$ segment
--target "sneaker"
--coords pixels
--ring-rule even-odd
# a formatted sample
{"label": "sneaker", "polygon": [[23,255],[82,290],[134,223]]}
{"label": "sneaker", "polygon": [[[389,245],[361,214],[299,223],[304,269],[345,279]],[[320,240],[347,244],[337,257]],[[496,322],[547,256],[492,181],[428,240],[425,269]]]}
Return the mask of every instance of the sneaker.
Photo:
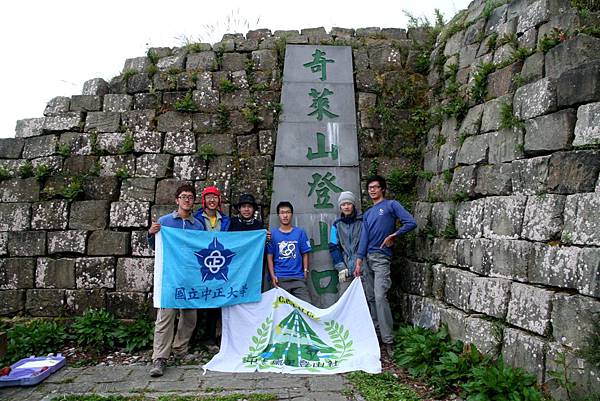
{"label": "sneaker", "polygon": [[164,374],[164,370],[166,366],[166,360],[162,358],[159,358],[153,361],[153,365],[150,371],[150,376],[153,377],[159,377],[163,375]]}
{"label": "sneaker", "polygon": [[393,357],[394,351],[394,347],[393,343],[383,343],[384,354],[385,353],[391,360]]}

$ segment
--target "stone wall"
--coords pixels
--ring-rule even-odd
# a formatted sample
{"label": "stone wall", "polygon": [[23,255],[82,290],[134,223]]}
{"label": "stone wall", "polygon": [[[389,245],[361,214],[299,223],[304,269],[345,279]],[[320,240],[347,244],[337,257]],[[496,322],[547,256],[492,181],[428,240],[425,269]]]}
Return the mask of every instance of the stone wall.
{"label": "stone wall", "polygon": [[[401,277],[405,283],[404,313],[412,323],[434,328],[446,323],[452,336],[474,343],[483,351],[500,354],[509,362],[536,374],[540,383],[550,380],[549,372],[564,369],[555,362],[560,352],[566,355],[569,378],[577,383],[576,394],[600,393],[600,371],[580,356],[593,332],[592,318],[600,312],[600,135],[598,115],[600,108],[600,39],[575,31],[598,25],[597,15],[576,12],[566,0],[523,0],[493,7],[482,1],[476,1],[454,19],[441,34],[432,55],[432,63],[442,66],[440,70],[432,69],[429,76],[434,102],[442,108],[454,100],[448,85],[458,83],[458,95],[467,101],[463,112],[445,119],[430,130],[424,155],[424,169],[433,172],[431,180],[421,179],[415,213],[420,226],[413,254],[405,262]],[[550,381],[550,388],[557,397],[565,397]]]}
{"label": "stone wall", "polygon": [[[600,110],[600,39],[574,31],[598,24],[597,15],[572,10],[569,0],[518,0],[503,4],[476,0],[445,27],[430,50],[430,29],[305,29],[300,32],[257,30],[243,35],[226,35],[217,45],[193,44],[180,49],[154,48],[145,56],[126,60],[122,74],[109,82],[95,78],[85,83],[82,94],[51,99],[42,117],[17,121],[16,137],[0,141],[0,315],[54,316],[80,314],[89,307],[104,307],[124,319],[151,312],[152,255],[144,239],[151,220],[173,209],[173,191],[182,182],[193,182],[199,190],[214,183],[223,189],[228,213],[230,203],[241,191],[252,191],[259,199],[264,217],[268,216],[285,44],[351,45],[353,52],[361,178],[375,172],[394,178],[391,193],[411,207],[419,223],[418,234],[398,265],[402,315],[413,323],[434,328],[447,323],[451,334],[537,374],[540,383],[548,380],[558,354],[565,353],[579,393],[599,389],[599,371],[579,355],[591,333],[593,313],[600,312],[600,136],[598,114]],[[404,195],[416,188],[418,201]],[[419,137],[424,126],[431,127],[425,138]]]}

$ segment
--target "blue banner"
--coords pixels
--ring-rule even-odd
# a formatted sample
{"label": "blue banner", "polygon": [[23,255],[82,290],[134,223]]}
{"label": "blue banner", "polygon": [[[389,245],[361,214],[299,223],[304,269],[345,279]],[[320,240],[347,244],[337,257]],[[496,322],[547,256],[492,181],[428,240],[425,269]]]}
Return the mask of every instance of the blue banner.
{"label": "blue banner", "polygon": [[266,230],[238,232],[212,232],[162,227],[156,237],[156,250],[154,280],[154,306],[162,308],[211,308],[260,301],[264,250],[266,235]]}

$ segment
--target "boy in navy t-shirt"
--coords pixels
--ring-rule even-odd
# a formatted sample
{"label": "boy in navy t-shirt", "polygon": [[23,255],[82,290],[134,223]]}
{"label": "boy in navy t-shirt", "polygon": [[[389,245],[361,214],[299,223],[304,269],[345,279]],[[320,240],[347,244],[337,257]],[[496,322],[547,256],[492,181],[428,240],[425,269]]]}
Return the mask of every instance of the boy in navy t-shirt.
{"label": "boy in navy t-shirt", "polygon": [[279,228],[273,230],[270,241],[267,248],[267,261],[272,283],[276,287],[281,287],[293,295],[307,302],[311,303],[310,296],[306,283],[309,271],[309,253],[312,251],[308,237],[302,228],[292,226],[293,208],[292,203],[285,201],[281,201],[277,206],[277,212],[280,224]]}

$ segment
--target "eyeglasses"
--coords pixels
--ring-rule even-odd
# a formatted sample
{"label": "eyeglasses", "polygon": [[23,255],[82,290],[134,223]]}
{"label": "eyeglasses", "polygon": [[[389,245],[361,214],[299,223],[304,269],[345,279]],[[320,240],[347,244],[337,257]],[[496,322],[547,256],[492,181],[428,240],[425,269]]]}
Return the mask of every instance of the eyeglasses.
{"label": "eyeglasses", "polygon": [[207,201],[216,201],[218,200],[218,196],[212,195],[207,195],[203,198]]}
{"label": "eyeglasses", "polygon": [[373,186],[368,186],[368,190],[375,190],[381,188],[381,186],[379,185],[371,185]]}
{"label": "eyeglasses", "polygon": [[196,197],[189,195],[191,196],[185,195],[181,195],[177,198],[184,201],[188,201],[196,199],[194,198]]}

